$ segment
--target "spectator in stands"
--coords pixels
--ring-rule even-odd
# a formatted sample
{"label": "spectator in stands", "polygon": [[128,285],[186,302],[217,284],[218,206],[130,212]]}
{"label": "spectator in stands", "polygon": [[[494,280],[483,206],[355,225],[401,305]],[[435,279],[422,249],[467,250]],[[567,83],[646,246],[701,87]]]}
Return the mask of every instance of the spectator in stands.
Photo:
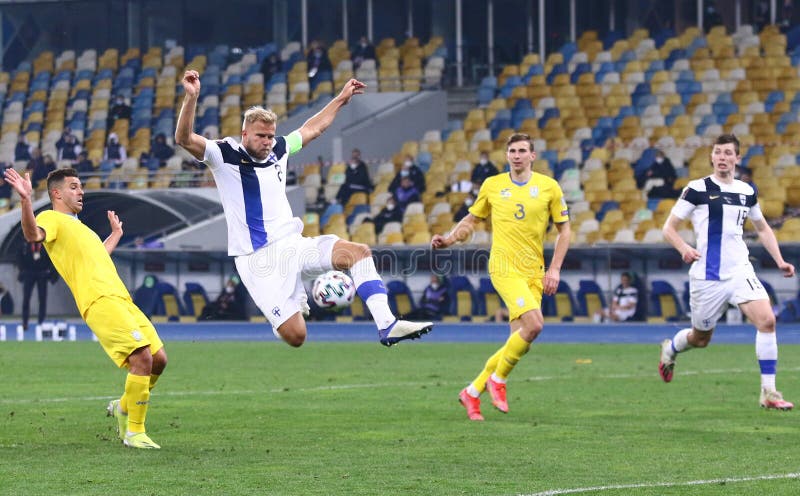
{"label": "spectator in stands", "polygon": [[677,178],[677,174],[673,165],[661,150],[658,150],[654,161],[644,174],[644,189],[648,197],[657,199],[664,198],[678,198],[679,192],[674,189],[674,184]]}
{"label": "spectator in stands", "polygon": [[792,25],[793,9],[793,0],[784,0],[781,9],[781,19],[780,24],[781,28],[784,32]]}
{"label": "spectator in stands", "polygon": [[369,175],[367,166],[361,158],[361,152],[358,148],[352,150],[350,160],[345,175],[345,181],[340,188],[336,196],[337,200],[340,204],[345,205],[353,193],[362,192],[369,194],[373,188]]}
{"label": "spectator in stands", "polygon": [[408,205],[408,204],[421,201],[421,197],[419,191],[412,181],[410,177],[403,177],[398,188],[393,191],[392,193],[397,202],[399,208],[403,213]]}
{"label": "spectator in stands", "polygon": [[373,219],[364,219],[366,220],[370,220],[374,223],[376,234],[380,234],[387,223],[392,222],[402,222],[403,218],[403,211],[397,206],[397,202],[394,197],[390,197],[387,201],[386,204]]}
{"label": "spectator in stands", "polygon": [[376,59],[376,54],[375,47],[370,42],[366,36],[362,36],[359,41],[359,43],[355,46],[351,52],[353,65],[353,69],[358,69],[364,60],[369,59]]}
{"label": "spectator in stands", "polygon": [[638,289],[632,285],[632,275],[625,271],[621,276],[620,283],[614,291],[614,294],[612,299],[610,308],[603,309],[603,313],[599,317],[605,320],[610,320],[615,322],[619,322],[632,320],[636,311],[638,300]]}
{"label": "spectator in stands", "polygon": [[445,277],[441,275],[432,274],[429,285],[424,289],[417,309],[410,314],[407,318],[429,320],[441,320],[444,315],[448,312],[450,303],[449,286]]}
{"label": "spectator in stands", "polygon": [[479,161],[475,166],[472,172],[471,179],[472,183],[477,183],[478,187],[481,185],[486,178],[500,173],[497,168],[489,159],[487,152],[481,152]]}
{"label": "spectator in stands", "polygon": [[[41,148],[37,147],[31,149],[31,157],[25,169],[31,172],[38,168],[44,167],[44,157],[43,159]],[[36,187],[36,184],[33,186]]]}
{"label": "spectator in stands", "polygon": [[312,88],[316,86],[319,74],[326,71],[330,73],[332,70],[331,62],[321,42],[316,40],[311,42],[307,56],[307,62],[309,83]]}
{"label": "spectator in stands", "polygon": [[706,0],[703,18],[704,26],[706,33],[713,27],[723,24],[722,17],[716,7],[714,0]]}
{"label": "spectator in stands", "polygon": [[14,312],[14,302],[12,297],[9,291],[0,283],[0,314],[5,315],[12,315]]}
{"label": "spectator in stands", "polygon": [[127,157],[126,147],[120,143],[117,134],[113,132],[109,134],[107,145],[105,149],[103,160],[103,164],[100,165],[103,170],[110,170],[119,167]]}
{"label": "spectator in stands", "polygon": [[223,290],[215,301],[209,303],[204,307],[200,316],[200,320],[245,320],[246,318],[244,294],[239,281],[238,276],[233,276],[227,281]]}
{"label": "spectator in stands", "polygon": [[168,159],[174,155],[174,149],[167,144],[165,133],[158,133],[154,139],[154,141],[151,150],[152,157],[158,160],[160,167],[164,167]]}
{"label": "spectator in stands", "polygon": [[79,154],[77,159],[74,164],[74,167],[81,177],[92,173],[96,170],[93,163],[88,157],[88,151],[82,150]]}
{"label": "spectator in stands", "polygon": [[755,5],[755,11],[753,19],[755,26],[755,31],[760,32],[765,26],[769,24],[770,20],[770,8],[769,1],[765,0],[758,0]]}
{"label": "spectator in stands", "polygon": [[748,167],[737,165],[736,167],[735,178],[744,182],[748,184],[756,190],[756,192],[758,191],[756,186],[752,180],[752,171]]}
{"label": "spectator in stands", "polygon": [[389,191],[394,192],[400,185],[402,178],[409,177],[420,194],[425,191],[425,176],[423,171],[415,164],[411,155],[406,155],[401,169],[393,179],[389,186]]}
{"label": "spectator in stands", "polygon": [[30,161],[32,157],[31,152],[32,147],[28,144],[24,134],[20,133],[18,136],[17,142],[15,146],[14,157],[14,161]]}
{"label": "spectator in stands", "polygon": [[282,63],[278,52],[273,52],[266,57],[265,57],[260,66],[260,71],[263,75],[265,87],[275,73],[276,74],[282,71]]}
{"label": "spectator in stands", "polygon": [[56,143],[57,155],[59,161],[64,160],[76,160],[82,149],[75,135],[66,127],[65,131]]}
{"label": "spectator in stands", "polygon": [[30,304],[34,286],[37,290],[38,300],[38,325],[43,322],[47,313],[47,286],[49,282],[57,280],[57,275],[42,242],[24,242],[17,256],[18,280],[23,284],[22,318],[23,329],[27,330],[29,325],[30,309]]}
{"label": "spectator in stands", "polygon": [[39,155],[39,157],[34,157],[29,164],[27,169],[31,175],[31,181],[35,188],[41,180],[46,179],[48,174],[57,168],[52,156],[48,154],[41,158],[41,153],[39,149],[35,149],[34,153]]}
{"label": "spectator in stands", "polygon": [[127,104],[123,95],[117,95],[113,105],[110,110],[108,116],[107,128],[111,129],[117,119],[130,119],[132,114],[132,108]]}
{"label": "spectator in stands", "polygon": [[474,204],[475,196],[471,191],[465,198],[462,204],[459,209],[455,213],[453,217],[454,222],[458,222],[466,216],[469,212],[469,208]]}
{"label": "spectator in stands", "polygon": [[[10,200],[11,196],[12,189],[10,185],[5,181],[4,177],[0,176],[0,199]],[[0,172],[4,171],[6,168],[11,167],[3,163],[0,163]]]}

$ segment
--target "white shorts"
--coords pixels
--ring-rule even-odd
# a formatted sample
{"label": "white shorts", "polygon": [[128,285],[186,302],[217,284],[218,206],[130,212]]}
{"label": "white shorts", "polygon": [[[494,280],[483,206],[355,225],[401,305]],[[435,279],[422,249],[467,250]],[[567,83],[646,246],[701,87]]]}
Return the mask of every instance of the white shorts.
{"label": "white shorts", "polygon": [[729,304],[737,305],[751,301],[769,299],[768,295],[753,271],[746,271],[727,280],[717,281],[690,279],[690,303],[693,328],[700,330],[712,330],[718,321],[728,308]]}
{"label": "white shorts", "polygon": [[253,253],[236,257],[235,264],[241,280],[256,304],[269,321],[274,330],[307,305],[307,296],[302,278],[311,278],[333,269],[332,264],[332,253],[334,244],[341,238],[334,235],[326,235],[315,237],[304,237],[299,234],[293,234],[261,248]]}

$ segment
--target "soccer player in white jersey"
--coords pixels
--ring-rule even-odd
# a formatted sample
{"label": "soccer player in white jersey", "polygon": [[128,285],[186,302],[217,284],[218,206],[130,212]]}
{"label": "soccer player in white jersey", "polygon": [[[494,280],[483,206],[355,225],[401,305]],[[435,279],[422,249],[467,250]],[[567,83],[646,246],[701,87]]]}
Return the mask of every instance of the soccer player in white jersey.
{"label": "soccer player in white jersey", "polygon": [[228,253],[235,258],[235,264],[242,281],[257,305],[268,319],[275,333],[291,346],[298,347],[305,341],[307,330],[303,315],[308,313],[307,297],[301,276],[311,277],[333,269],[350,271],[359,295],[368,307],[378,327],[379,341],[387,347],[403,340],[418,338],[432,329],[432,322],[417,323],[396,319],[388,305],[387,290],[378,275],[369,246],[343,240],[332,234],[309,238],[302,236],[303,222],[293,215],[285,191],[287,157],[322,134],[333,121],[340,108],[347,104],[354,95],[363,93],[364,84],[354,79],[348,81],[340,93],[319,112],[310,118],[298,129],[285,136],[276,136],[277,117],[272,111],[259,107],[253,107],[245,111],[240,143],[232,137],[216,140],[208,140],[193,132],[196,108],[201,86],[198,72],[191,70],[185,72],[182,82],[185,92],[174,140],[197,159],[207,164],[214,175],[228,225]]}
{"label": "soccer player in white jersey", "polygon": [[[758,203],[756,190],[750,185],[734,178],[735,168],[740,159],[738,138],[731,134],[723,134],[717,138],[711,153],[712,175],[690,182],[673,208],[663,228],[664,237],[680,253],[684,263],[692,263],[690,270],[690,299],[692,327],[680,330],[673,338],[662,341],[659,374],[666,383],[672,380],[676,355],[692,348],[704,348],[710,342],[715,325],[731,303],[738,306],[742,312],[756,327],[756,353],[761,373],[760,405],[768,409],[791,410],[794,404],[785,400],[775,386],[778,351],[776,336],[776,322],[766,291],[760,283],[749,260],[749,251],[742,237],[744,221],[749,218],[755,227],[759,238],[785,277],[794,277],[795,267],[783,259],[776,237],[764,217]],[[688,245],[678,234],[678,226],[686,219],[691,221],[697,241],[697,248]]]}

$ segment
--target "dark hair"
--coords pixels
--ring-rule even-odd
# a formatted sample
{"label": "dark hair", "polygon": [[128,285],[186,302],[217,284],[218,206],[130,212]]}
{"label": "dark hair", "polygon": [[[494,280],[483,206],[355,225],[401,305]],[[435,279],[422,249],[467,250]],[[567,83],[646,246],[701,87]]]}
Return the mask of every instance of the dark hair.
{"label": "dark hair", "polygon": [[629,272],[622,272],[621,277],[626,277],[631,280],[632,280],[632,276],[631,275]]}
{"label": "dark hair", "polygon": [[70,177],[79,177],[78,172],[73,168],[62,168],[50,172],[47,177],[47,187],[48,191],[61,186],[65,178]]}
{"label": "dark hair", "polygon": [[740,144],[738,138],[733,134],[721,134],[716,140],[714,144],[717,145],[723,145],[727,144],[732,143],[734,144],[735,152],[738,157],[740,149]]}
{"label": "dark hair", "polygon": [[506,149],[514,143],[522,141],[527,141],[530,147],[530,151],[534,151],[534,147],[533,142],[531,138],[528,134],[520,133],[513,133],[508,139],[506,145]]}

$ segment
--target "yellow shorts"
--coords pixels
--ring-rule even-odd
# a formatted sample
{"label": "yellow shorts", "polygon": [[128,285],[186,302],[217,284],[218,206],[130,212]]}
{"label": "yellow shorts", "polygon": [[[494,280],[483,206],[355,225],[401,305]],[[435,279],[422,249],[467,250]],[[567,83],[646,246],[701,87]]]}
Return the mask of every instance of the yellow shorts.
{"label": "yellow shorts", "polygon": [[527,279],[521,276],[514,277],[490,275],[492,283],[497,292],[505,303],[509,311],[509,322],[518,318],[524,313],[530,310],[540,309],[543,290],[543,283],[541,277],[534,277]]}
{"label": "yellow shorts", "polygon": [[128,367],[127,357],[134,351],[148,345],[153,355],[163,347],[163,343],[160,339],[153,325],[143,312],[129,299],[113,296],[107,296],[99,299],[91,304],[84,317],[88,326],[97,337],[102,347],[119,368]]}

